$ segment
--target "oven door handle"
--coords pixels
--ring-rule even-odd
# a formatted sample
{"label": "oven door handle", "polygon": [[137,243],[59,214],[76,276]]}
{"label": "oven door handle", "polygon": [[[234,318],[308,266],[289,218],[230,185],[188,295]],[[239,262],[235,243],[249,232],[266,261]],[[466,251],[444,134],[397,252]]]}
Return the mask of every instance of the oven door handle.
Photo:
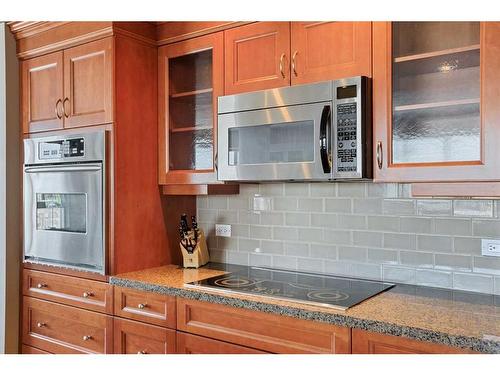
{"label": "oven door handle", "polygon": [[90,165],[83,165],[63,166],[41,167],[25,167],[24,172],[27,173],[33,173],[54,172],[75,172],[94,171],[98,171],[102,170],[102,166],[99,164],[92,164]]}
{"label": "oven door handle", "polygon": [[324,173],[330,173],[332,165],[331,152],[331,144],[330,140],[331,130],[331,105],[327,105],[323,107],[320,123],[320,133],[319,137],[320,143],[320,155],[323,169]]}

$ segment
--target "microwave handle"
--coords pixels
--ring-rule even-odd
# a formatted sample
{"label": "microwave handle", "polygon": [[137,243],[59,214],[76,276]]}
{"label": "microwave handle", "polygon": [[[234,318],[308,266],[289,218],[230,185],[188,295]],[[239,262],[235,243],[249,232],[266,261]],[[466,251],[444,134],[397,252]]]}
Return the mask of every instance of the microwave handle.
{"label": "microwave handle", "polygon": [[330,140],[331,128],[331,105],[327,105],[323,107],[320,123],[320,136],[319,134],[320,142],[320,155],[323,169],[324,173],[330,173],[332,165],[331,160],[331,144]]}

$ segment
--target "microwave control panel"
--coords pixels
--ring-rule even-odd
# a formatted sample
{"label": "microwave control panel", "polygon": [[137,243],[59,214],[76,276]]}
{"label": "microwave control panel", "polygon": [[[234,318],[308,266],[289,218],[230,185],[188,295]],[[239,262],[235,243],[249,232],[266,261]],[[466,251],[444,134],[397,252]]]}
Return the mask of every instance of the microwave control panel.
{"label": "microwave control panel", "polygon": [[336,119],[337,117],[337,156],[336,154],[337,168],[338,172],[357,172],[357,105],[356,101],[351,103],[347,103],[337,104],[336,108],[337,114]]}
{"label": "microwave control panel", "polygon": [[78,157],[83,157],[85,154],[85,142],[83,137],[78,138],[68,139],[53,141],[41,142],[37,145],[39,145],[39,160],[47,160],[62,159]]}

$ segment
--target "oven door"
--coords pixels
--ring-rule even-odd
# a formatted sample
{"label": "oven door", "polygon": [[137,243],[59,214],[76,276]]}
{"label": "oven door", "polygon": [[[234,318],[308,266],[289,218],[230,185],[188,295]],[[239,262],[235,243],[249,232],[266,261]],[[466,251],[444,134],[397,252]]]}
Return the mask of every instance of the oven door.
{"label": "oven door", "polygon": [[276,108],[220,114],[218,118],[218,179],[224,181],[269,181],[292,180],[328,180],[332,178],[331,167],[331,109],[332,103],[328,101],[319,103],[299,105]]}
{"label": "oven door", "polygon": [[26,166],[24,172],[24,261],[45,264],[49,264],[96,272],[105,274],[104,232],[103,228],[104,216],[103,181],[102,163],[81,164],[49,166]]}

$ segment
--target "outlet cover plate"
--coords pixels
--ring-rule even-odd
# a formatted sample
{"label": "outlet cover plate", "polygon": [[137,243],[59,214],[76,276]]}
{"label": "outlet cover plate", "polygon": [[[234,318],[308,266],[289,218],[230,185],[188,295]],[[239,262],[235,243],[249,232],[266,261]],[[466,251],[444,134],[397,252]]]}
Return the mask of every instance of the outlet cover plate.
{"label": "outlet cover plate", "polygon": [[231,225],[227,224],[216,224],[215,227],[216,236],[223,237],[231,237]]}
{"label": "outlet cover plate", "polygon": [[481,242],[482,251],[482,255],[487,256],[491,256],[500,257],[500,240],[488,239],[482,239]]}

